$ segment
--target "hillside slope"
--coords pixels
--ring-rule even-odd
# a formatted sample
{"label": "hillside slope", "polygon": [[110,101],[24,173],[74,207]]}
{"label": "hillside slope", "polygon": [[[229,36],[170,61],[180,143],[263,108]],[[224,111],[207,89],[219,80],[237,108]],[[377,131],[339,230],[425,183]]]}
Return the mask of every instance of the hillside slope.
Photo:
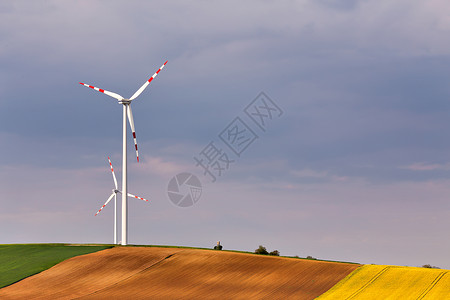
{"label": "hillside slope", "polygon": [[337,299],[335,300],[352,299],[439,299],[441,300],[450,299],[450,270],[420,268],[379,265],[365,265],[360,268],[351,274],[326,293],[319,297],[320,300]]}
{"label": "hillside slope", "polygon": [[48,244],[4,244],[0,246],[0,288],[11,284],[29,276],[39,273],[69,258],[102,250],[113,247],[114,246],[98,245],[94,246],[82,245]]}
{"label": "hillside slope", "polygon": [[0,290],[0,299],[71,299],[76,298],[85,299],[124,298],[133,299],[142,299],[146,298],[161,299],[261,298],[280,299],[294,298],[299,299],[313,299],[326,291],[357,268],[360,265],[351,264],[304,260],[291,258],[261,256],[241,253],[192,249],[133,247],[117,247],[69,259],[43,272]]}

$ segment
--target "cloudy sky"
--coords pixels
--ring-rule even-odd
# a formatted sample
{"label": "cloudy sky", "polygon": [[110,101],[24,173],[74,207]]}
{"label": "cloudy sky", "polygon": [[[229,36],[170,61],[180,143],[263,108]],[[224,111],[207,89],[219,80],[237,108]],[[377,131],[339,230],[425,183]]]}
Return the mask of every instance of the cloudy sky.
{"label": "cloudy sky", "polygon": [[[113,206],[109,205],[95,218],[94,213],[108,198],[113,184],[107,160],[110,155],[120,181],[122,140],[122,109],[115,99],[79,85],[80,81],[129,97],[168,59],[167,66],[132,105],[141,159],[137,164],[129,136],[129,191],[151,200],[149,204],[133,199],[129,201],[129,243],[212,247],[220,239],[225,249],[252,251],[262,244],[269,250],[278,249],[282,255],[295,255],[367,263],[419,266],[427,263],[450,269],[450,132],[450,45],[447,38],[450,32],[449,2],[443,0],[415,1],[364,0],[232,1],[56,1],[2,1],[0,5],[0,228],[0,243],[59,242],[88,243],[112,243]],[[172,177],[183,172],[194,174],[202,182],[202,196],[192,207],[180,208],[168,200],[167,187]],[[259,137],[237,157],[219,136],[237,116]],[[211,142],[233,161],[213,182],[194,161]],[[284,112],[266,119],[265,132],[245,114],[245,109],[262,91]]]}

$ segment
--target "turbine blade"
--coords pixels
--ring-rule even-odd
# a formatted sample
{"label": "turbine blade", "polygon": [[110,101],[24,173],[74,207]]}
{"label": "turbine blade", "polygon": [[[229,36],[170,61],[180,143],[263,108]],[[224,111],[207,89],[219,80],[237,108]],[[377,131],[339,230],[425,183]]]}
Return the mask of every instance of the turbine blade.
{"label": "turbine blade", "polygon": [[166,64],[169,61],[166,61],[151,78],[142,85],[133,95],[129,100],[133,100],[139,96],[149,84],[157,75],[163,68]]}
{"label": "turbine blade", "polygon": [[136,153],[137,158],[137,162],[139,162],[139,159],[138,150],[136,136],[134,123],[133,119],[132,112],[130,104],[128,104],[127,107],[127,112],[128,118],[130,125],[134,141]]}
{"label": "turbine blade", "polygon": [[114,197],[115,194],[114,191],[105,203],[97,212],[95,215],[95,216],[99,214],[104,207],[108,204],[110,200]]}
{"label": "turbine blade", "polygon": [[141,197],[136,196],[130,193],[127,193],[128,197],[130,197],[142,200],[148,202],[150,201]]}
{"label": "turbine blade", "polygon": [[81,84],[87,87],[91,88],[95,90],[103,93],[114,98],[115,98],[120,101],[121,100],[125,98],[120,95],[109,91],[108,91],[92,86],[84,83],[78,82]]}
{"label": "turbine blade", "polygon": [[117,180],[115,175],[114,170],[110,159],[108,156],[108,159],[110,166],[114,182],[115,186],[116,191],[118,188]]}

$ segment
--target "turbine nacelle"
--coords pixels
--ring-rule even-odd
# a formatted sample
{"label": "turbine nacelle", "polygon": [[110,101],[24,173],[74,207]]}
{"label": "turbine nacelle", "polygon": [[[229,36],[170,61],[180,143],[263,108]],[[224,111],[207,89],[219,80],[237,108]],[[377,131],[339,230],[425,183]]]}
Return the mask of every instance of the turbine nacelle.
{"label": "turbine nacelle", "polygon": [[123,104],[127,105],[131,103],[132,100],[127,99],[123,99],[118,101],[119,104]]}

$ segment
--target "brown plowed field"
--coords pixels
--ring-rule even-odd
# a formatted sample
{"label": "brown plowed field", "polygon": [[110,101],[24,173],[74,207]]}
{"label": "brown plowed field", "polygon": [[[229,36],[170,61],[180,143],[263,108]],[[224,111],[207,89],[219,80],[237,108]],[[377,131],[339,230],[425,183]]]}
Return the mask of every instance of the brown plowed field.
{"label": "brown plowed field", "polygon": [[0,290],[0,299],[142,299],[146,298],[157,299],[257,299],[265,298],[270,299],[313,299],[326,291],[358,267],[360,265],[305,260],[220,251],[190,249],[135,247],[117,247],[69,259],[43,272]]}

